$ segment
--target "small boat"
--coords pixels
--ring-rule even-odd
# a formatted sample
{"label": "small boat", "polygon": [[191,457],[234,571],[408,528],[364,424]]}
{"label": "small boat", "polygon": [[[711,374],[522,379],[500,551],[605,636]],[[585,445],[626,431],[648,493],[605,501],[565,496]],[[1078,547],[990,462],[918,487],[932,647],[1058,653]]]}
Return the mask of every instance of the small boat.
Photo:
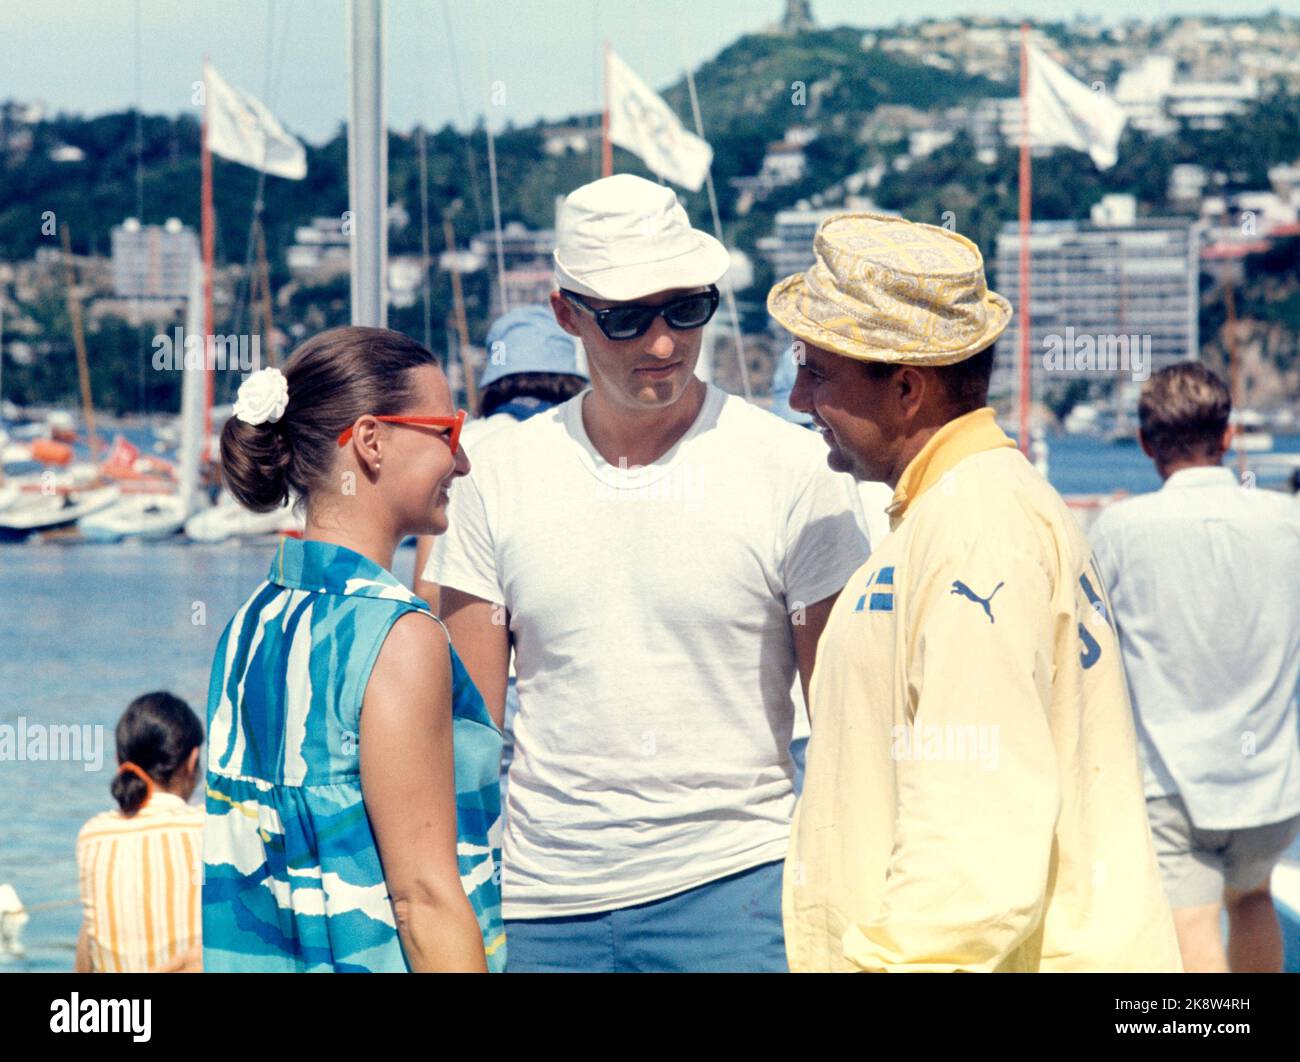
{"label": "small boat", "polygon": [[46,420],[46,428],[50,439],[60,442],[70,443],[76,441],[76,434],[75,423],[71,414],[60,409],[49,413]]}
{"label": "small boat", "polygon": [[185,535],[193,541],[203,543],[219,543],[231,539],[301,531],[304,521],[293,512],[293,500],[280,508],[264,514],[250,512],[231,496],[223,493],[217,505],[193,516],[184,524]]}
{"label": "small boat", "polygon": [[1254,410],[1246,409],[1233,413],[1231,420],[1234,429],[1230,449],[1239,453],[1264,453],[1272,451],[1274,446],[1274,437],[1267,429],[1267,422],[1263,415]]}
{"label": "small boat", "polygon": [[30,451],[31,459],[42,464],[62,467],[72,463],[74,456],[74,452],[72,446],[65,442],[52,439],[37,438],[30,445]]}
{"label": "small boat", "polygon": [[1093,436],[1101,434],[1104,421],[1099,407],[1090,403],[1082,402],[1075,405],[1064,419],[1063,426],[1065,433],[1073,435],[1086,435]]}
{"label": "small boat", "polygon": [[1282,932],[1284,952],[1284,972],[1300,973],[1300,862],[1285,859],[1276,865],[1271,878],[1271,889]]}
{"label": "small boat", "polygon": [[138,493],[123,495],[111,505],[78,521],[78,528],[83,538],[92,542],[117,542],[126,539],[155,540],[169,537],[181,531],[189,514],[185,502],[175,493]]}
{"label": "small boat", "polygon": [[1244,429],[1239,425],[1232,438],[1229,448],[1235,452],[1264,453],[1272,451],[1274,444],[1274,439],[1271,433],[1262,430]]}
{"label": "small boat", "polygon": [[74,462],[62,468],[46,468],[7,477],[6,481],[18,487],[23,495],[46,494],[64,494],[70,491],[82,491],[95,487],[106,485],[100,478],[97,466],[90,462]]}
{"label": "small boat", "polygon": [[82,518],[111,506],[121,495],[117,486],[96,486],[83,489],[54,490],[49,492],[37,491],[24,491],[19,498],[0,512],[0,538],[12,539],[25,537],[29,534],[72,525]]}
{"label": "small boat", "polygon": [[173,463],[160,457],[141,454],[140,450],[119,434],[114,440],[107,457],[100,467],[100,476],[116,482],[166,480],[174,482],[176,478],[176,468]]}
{"label": "small boat", "polygon": [[21,941],[21,931],[29,920],[29,916],[14,887],[8,883],[0,884],[0,963],[10,963],[23,958],[26,953]]}
{"label": "small boat", "polygon": [[0,443],[0,466],[15,465],[25,465],[34,461],[31,446],[20,442],[11,441]]}
{"label": "small boat", "polygon": [[10,433],[15,440],[32,440],[46,433],[45,425],[39,422],[30,421],[14,425]]}

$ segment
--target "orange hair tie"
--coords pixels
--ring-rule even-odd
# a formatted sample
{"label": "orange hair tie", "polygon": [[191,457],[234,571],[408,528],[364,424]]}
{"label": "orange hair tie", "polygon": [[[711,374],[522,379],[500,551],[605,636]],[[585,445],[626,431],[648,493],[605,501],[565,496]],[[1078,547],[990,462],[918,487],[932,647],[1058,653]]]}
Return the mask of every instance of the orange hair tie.
{"label": "orange hair tie", "polygon": [[140,806],[143,807],[148,803],[155,791],[156,785],[152,778],[144,770],[134,763],[128,761],[121,764],[119,768],[118,773],[126,771],[134,774],[146,783],[147,789],[146,797]]}

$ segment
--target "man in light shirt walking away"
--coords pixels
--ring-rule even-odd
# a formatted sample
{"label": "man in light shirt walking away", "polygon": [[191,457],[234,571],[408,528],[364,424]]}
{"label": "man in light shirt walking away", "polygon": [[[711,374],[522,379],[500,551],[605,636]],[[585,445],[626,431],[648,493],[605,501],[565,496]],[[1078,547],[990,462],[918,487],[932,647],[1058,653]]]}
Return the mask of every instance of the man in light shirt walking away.
{"label": "man in light shirt walking away", "polygon": [[780,913],[781,872],[794,802],[790,753],[793,678],[810,676],[817,639],[835,596],[867,554],[853,484],[825,467],[818,438],[698,379],[693,371],[730,257],[718,241],[692,228],[673,191],[629,174],[584,185],[568,197],[559,217],[552,306],[557,322],[586,349],[591,390],[482,442],[470,474],[452,493],[449,540],[425,576],[441,585],[443,613],[456,646],[491,710],[500,719],[510,648],[515,652],[519,702],[504,835],[503,886],[511,971],[784,970],[785,954]]}
{"label": "man in light shirt walking away", "polygon": [[1131,714],[1116,641],[1086,540],[1062,500],[1001,431],[986,400],[995,342],[1012,315],[1007,300],[987,289],[979,249],[957,233],[878,214],[839,214],[820,224],[812,269],[777,283],[768,296],[768,311],[805,346],[790,405],[811,414],[826,440],[829,467],[892,485],[891,533],[847,584],[832,610],[819,645],[810,698],[812,728],[804,790],[796,813],[785,874],[784,913],[790,967],[798,971],[1170,971],[1179,969],[1177,944],[1147,825]]}
{"label": "man in light shirt walking away", "polygon": [[[1280,972],[1284,958],[1281,933],[1269,886],[1272,869],[1300,828],[1300,509],[1284,494],[1243,487],[1221,462],[1230,440],[1230,395],[1222,380],[1199,363],[1179,363],[1154,374],[1143,386],[1139,404],[1140,442],[1165,482],[1159,491],[1114,504],[1099,517],[1091,532],[1096,561],[1112,601],[1139,735],[1149,816],[1166,890],[1172,905],[1185,967],[1190,972]],[[1225,953],[1220,922],[1226,904],[1229,930]]]}

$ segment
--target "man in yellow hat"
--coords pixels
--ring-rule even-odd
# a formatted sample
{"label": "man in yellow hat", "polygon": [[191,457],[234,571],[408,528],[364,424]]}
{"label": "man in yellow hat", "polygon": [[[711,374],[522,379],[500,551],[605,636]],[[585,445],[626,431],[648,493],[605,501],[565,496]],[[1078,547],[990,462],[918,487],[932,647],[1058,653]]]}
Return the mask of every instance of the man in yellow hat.
{"label": "man in yellow hat", "polygon": [[820,640],[810,692],[812,730],[804,792],[797,809],[784,878],[783,915],[791,970],[940,971],[1178,971],[1180,955],[1147,824],[1132,716],[1114,629],[1085,537],[1058,495],[1003,434],[986,402],[995,342],[1012,316],[1008,301],[987,289],[979,248],[955,232],[877,214],[839,214],[821,223],[813,268],[777,283],[768,296],[768,311],[798,339],[800,367],[790,403],[812,416],[828,445],[830,467],[893,486],[889,534],[839,595]]}

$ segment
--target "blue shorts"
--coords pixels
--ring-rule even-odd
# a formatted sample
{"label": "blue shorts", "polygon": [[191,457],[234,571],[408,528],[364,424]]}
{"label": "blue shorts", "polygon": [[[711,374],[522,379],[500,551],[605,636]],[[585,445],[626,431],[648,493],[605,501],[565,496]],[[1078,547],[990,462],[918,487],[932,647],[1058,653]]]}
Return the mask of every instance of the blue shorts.
{"label": "blue shorts", "polygon": [[763,864],[656,901],[594,914],[505,921],[508,951],[507,972],[788,972],[781,913],[783,861]]}

